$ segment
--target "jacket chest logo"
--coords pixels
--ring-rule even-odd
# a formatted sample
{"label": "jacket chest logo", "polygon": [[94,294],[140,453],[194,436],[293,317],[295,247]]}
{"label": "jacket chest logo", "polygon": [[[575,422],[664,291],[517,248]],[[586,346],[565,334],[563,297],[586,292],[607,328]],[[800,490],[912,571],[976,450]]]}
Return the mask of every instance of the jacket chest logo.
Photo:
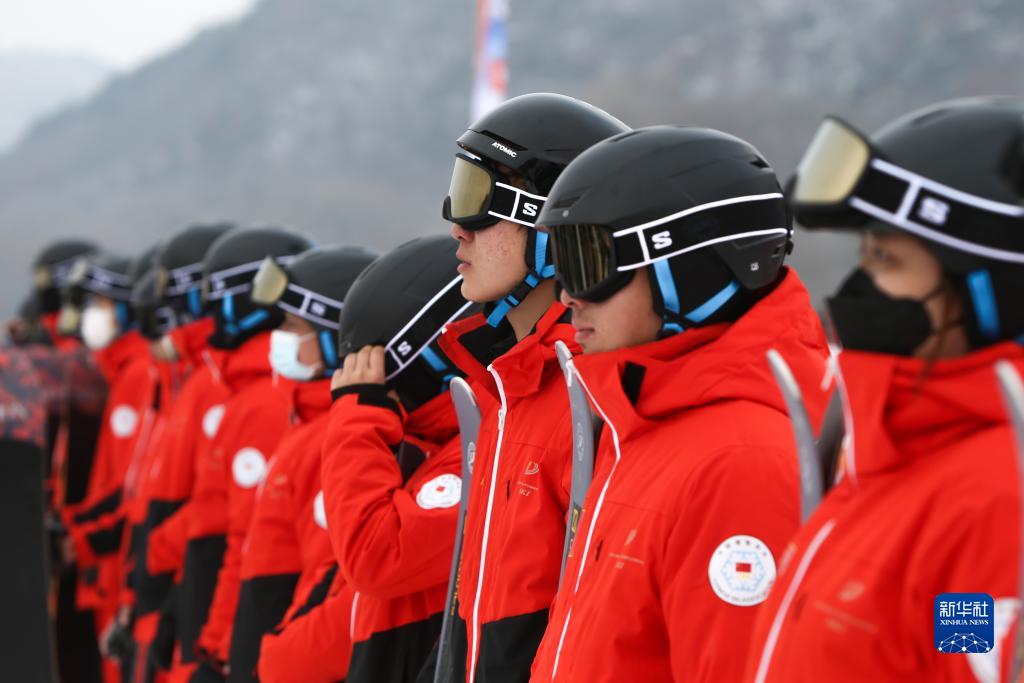
{"label": "jacket chest logo", "polygon": [[620,570],[624,568],[627,564],[642,566],[646,564],[645,560],[633,555],[628,554],[629,546],[635,541],[638,532],[637,528],[632,528],[627,534],[622,547],[622,552],[615,552],[609,553],[609,557],[615,560],[615,569]]}

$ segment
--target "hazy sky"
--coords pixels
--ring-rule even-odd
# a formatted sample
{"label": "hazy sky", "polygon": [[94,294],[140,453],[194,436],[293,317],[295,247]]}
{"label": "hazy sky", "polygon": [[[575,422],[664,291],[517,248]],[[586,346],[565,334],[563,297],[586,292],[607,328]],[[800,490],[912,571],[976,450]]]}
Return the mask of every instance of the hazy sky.
{"label": "hazy sky", "polygon": [[0,0],[0,50],[24,50],[81,53],[121,69],[128,68],[179,45],[201,28],[240,16],[254,4],[256,0]]}

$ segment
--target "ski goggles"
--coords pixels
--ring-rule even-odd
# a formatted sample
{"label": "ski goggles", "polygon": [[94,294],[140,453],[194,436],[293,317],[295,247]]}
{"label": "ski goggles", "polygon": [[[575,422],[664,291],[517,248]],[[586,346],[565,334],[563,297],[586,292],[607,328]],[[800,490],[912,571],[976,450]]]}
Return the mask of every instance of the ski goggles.
{"label": "ski goggles", "polygon": [[788,236],[786,207],[781,192],[736,197],[696,206],[641,224],[623,229],[591,224],[569,224],[546,226],[551,238],[555,272],[561,286],[574,298],[594,302],[604,301],[631,281],[633,271],[677,256],[721,243],[773,235]]}
{"label": "ski goggles", "polygon": [[[203,277],[202,290],[203,301],[207,303],[219,300],[229,295],[241,294],[248,292],[252,289],[255,275],[266,260],[245,263],[218,271],[210,272]],[[296,257],[292,256],[273,257],[268,258],[283,266],[291,262]]]}
{"label": "ski goggles", "polygon": [[491,226],[502,220],[507,220],[529,227],[533,227],[547,197],[529,193],[507,183],[478,157],[464,153],[457,153],[448,194],[443,204],[442,215],[445,220],[455,223],[468,230],[480,230]]}
{"label": "ski goggles", "polygon": [[81,256],[76,256],[51,265],[41,265],[34,268],[33,273],[33,284],[36,289],[41,291],[52,288],[61,288],[66,284],[69,276],[72,271],[82,258]]}
{"label": "ski goggles", "polygon": [[292,313],[316,325],[333,330],[339,330],[343,302],[325,296],[291,282],[287,271],[272,257],[268,256],[261,264],[254,277],[250,297],[254,303],[264,306],[276,306],[284,311]]}
{"label": "ski goggles", "polygon": [[999,202],[962,191],[930,179],[886,160],[865,135],[838,118],[828,116],[820,126],[798,166],[790,194],[799,221],[805,224],[831,226],[851,208],[871,217],[952,249],[985,258],[1024,264],[1024,206]]}
{"label": "ski goggles", "polygon": [[68,274],[65,286],[67,302],[76,307],[82,307],[87,294],[99,295],[117,301],[128,301],[131,297],[131,280],[129,276],[102,268],[85,258],[81,258],[72,268]]}

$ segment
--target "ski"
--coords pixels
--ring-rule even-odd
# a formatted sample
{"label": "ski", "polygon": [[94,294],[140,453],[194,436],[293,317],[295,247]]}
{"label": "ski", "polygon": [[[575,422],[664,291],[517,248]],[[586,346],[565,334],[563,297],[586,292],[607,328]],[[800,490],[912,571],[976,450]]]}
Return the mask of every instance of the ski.
{"label": "ski", "polygon": [[[1009,416],[1017,442],[1018,473],[1022,491],[1024,491],[1024,385],[1018,372],[1009,361],[999,361],[995,368],[1005,408]],[[1014,650],[1010,661],[1012,666],[1010,680],[1017,681],[1024,666],[1024,629],[1020,629],[1020,616],[1018,616],[1018,629],[1013,644]],[[1018,598],[1024,605],[1024,572],[1022,572],[1018,592]],[[1022,495],[1022,524],[1024,524],[1024,495]],[[1018,561],[1024,566],[1024,553]],[[1024,552],[1024,537],[1021,541],[1022,554]]]}
{"label": "ski", "polygon": [[452,659],[452,636],[457,606],[457,598],[465,520],[471,483],[471,474],[481,420],[481,413],[473,391],[466,381],[461,378],[454,378],[450,384],[450,392],[456,411],[459,427],[462,453],[461,496],[458,512],[455,540],[441,631],[438,642],[438,650],[434,676],[434,683],[454,680],[454,663]]}
{"label": "ski", "polygon": [[554,343],[559,363],[563,371],[568,392],[572,419],[573,445],[571,471],[570,505],[563,551],[560,578],[564,574],[567,561],[573,540],[576,534],[585,499],[593,476],[594,456],[594,419],[586,392],[579,380],[573,361],[573,355],[563,341]]}
{"label": "ski", "polygon": [[821,501],[823,493],[823,482],[818,450],[812,426],[804,404],[801,391],[787,363],[775,349],[770,349],[766,354],[772,371],[786,404],[796,441],[800,470],[801,498],[801,519],[806,520]]}

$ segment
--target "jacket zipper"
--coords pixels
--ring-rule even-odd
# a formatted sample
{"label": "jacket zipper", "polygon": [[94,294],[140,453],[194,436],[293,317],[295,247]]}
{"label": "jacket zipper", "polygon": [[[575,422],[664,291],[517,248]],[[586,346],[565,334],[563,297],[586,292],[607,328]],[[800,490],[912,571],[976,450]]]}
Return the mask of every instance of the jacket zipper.
{"label": "jacket zipper", "polygon": [[477,584],[472,613],[472,629],[473,639],[470,660],[470,667],[468,683],[474,683],[479,651],[480,636],[479,623],[479,609],[485,570],[491,520],[498,468],[500,463],[500,458],[507,407],[507,402],[501,377],[491,364],[487,369],[494,378],[500,399],[500,407],[498,413],[498,430],[492,467],[484,525]]}
{"label": "jacket zipper", "polygon": [[762,651],[754,683],[764,683],[768,672],[784,619],[799,587],[812,561],[822,544],[832,531],[836,523],[836,519],[831,519],[818,530],[802,556],[793,577],[775,614]]}
{"label": "jacket zipper", "polygon": [[613,477],[621,458],[621,454],[618,435],[613,423],[609,419],[595,399],[582,376],[577,375],[580,382],[600,416],[611,432],[615,454],[615,461],[602,487],[591,517],[580,559],[580,563],[564,623],[560,633],[551,674],[552,682],[556,679],[561,654],[572,614],[572,603],[579,590],[581,579],[589,557],[591,545],[599,516]]}

